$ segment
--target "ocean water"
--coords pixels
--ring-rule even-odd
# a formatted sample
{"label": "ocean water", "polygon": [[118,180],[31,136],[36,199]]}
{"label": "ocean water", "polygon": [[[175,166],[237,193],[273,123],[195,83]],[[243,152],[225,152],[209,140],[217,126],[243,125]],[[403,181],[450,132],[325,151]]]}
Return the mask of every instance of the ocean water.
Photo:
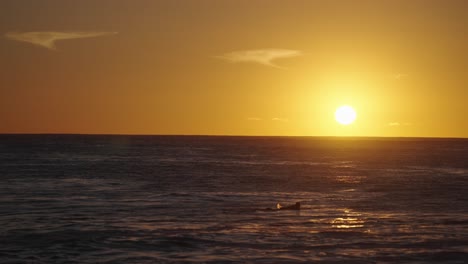
{"label": "ocean water", "polygon": [[[261,137],[135,136],[34,135],[0,135],[0,263],[468,263],[468,140],[454,139],[337,138]],[[289,205],[298,201],[303,205],[300,211],[267,211],[278,203]]]}

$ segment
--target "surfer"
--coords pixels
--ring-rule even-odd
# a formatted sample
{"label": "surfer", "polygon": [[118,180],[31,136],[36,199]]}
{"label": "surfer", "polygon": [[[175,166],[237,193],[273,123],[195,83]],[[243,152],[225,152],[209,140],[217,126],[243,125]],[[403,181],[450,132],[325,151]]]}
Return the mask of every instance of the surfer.
{"label": "surfer", "polygon": [[286,206],[281,206],[278,202],[277,206],[277,209],[280,210],[301,210],[301,206],[300,202],[296,202],[294,205]]}
{"label": "surfer", "polygon": [[283,206],[279,203],[277,203],[276,208],[277,209],[268,208],[262,210],[266,211],[270,211],[285,210],[301,210],[301,206],[300,202],[296,202],[294,205],[284,206]]}

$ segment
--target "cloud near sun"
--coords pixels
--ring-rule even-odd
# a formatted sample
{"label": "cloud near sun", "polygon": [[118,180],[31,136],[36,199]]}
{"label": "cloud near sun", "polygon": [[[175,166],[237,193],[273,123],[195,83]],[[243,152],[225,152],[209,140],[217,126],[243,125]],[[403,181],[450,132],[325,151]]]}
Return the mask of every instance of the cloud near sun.
{"label": "cloud near sun", "polygon": [[301,56],[302,52],[297,50],[281,49],[260,49],[258,50],[252,50],[236,51],[224,54],[220,56],[215,56],[218,58],[234,63],[246,62],[257,63],[268,66],[278,68],[284,68],[273,63],[274,60],[280,59]]}
{"label": "cloud near sun", "polygon": [[6,38],[17,41],[30,43],[36,45],[52,50],[56,49],[55,42],[59,40],[64,40],[86,38],[97,37],[117,34],[117,32],[63,32],[45,31],[43,32],[10,32],[5,35]]}

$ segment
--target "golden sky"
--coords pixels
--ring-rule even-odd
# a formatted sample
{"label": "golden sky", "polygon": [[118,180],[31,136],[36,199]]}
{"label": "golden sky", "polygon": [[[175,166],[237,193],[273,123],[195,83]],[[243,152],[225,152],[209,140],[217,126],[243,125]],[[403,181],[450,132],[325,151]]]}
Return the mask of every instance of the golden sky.
{"label": "golden sky", "polygon": [[[353,136],[458,137],[468,137],[468,0],[367,0],[318,1],[218,0],[82,0],[78,1],[58,0],[2,0],[0,7],[0,133],[186,134],[222,135]],[[346,126],[335,122],[334,113],[340,105],[351,105],[357,112],[356,122]]]}

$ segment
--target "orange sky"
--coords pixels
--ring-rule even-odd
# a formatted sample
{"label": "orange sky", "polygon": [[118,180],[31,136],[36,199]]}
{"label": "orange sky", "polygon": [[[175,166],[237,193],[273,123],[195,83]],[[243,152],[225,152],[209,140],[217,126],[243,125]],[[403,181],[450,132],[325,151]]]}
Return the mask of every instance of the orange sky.
{"label": "orange sky", "polygon": [[[421,1],[403,0],[336,1],[198,0],[174,0],[160,1],[142,0],[68,1],[2,0],[0,7],[0,133],[70,133],[149,134],[357,136],[468,137],[468,86],[468,1],[460,0]],[[353,105],[359,117],[352,125],[342,126],[334,120],[334,110],[344,104]]]}

